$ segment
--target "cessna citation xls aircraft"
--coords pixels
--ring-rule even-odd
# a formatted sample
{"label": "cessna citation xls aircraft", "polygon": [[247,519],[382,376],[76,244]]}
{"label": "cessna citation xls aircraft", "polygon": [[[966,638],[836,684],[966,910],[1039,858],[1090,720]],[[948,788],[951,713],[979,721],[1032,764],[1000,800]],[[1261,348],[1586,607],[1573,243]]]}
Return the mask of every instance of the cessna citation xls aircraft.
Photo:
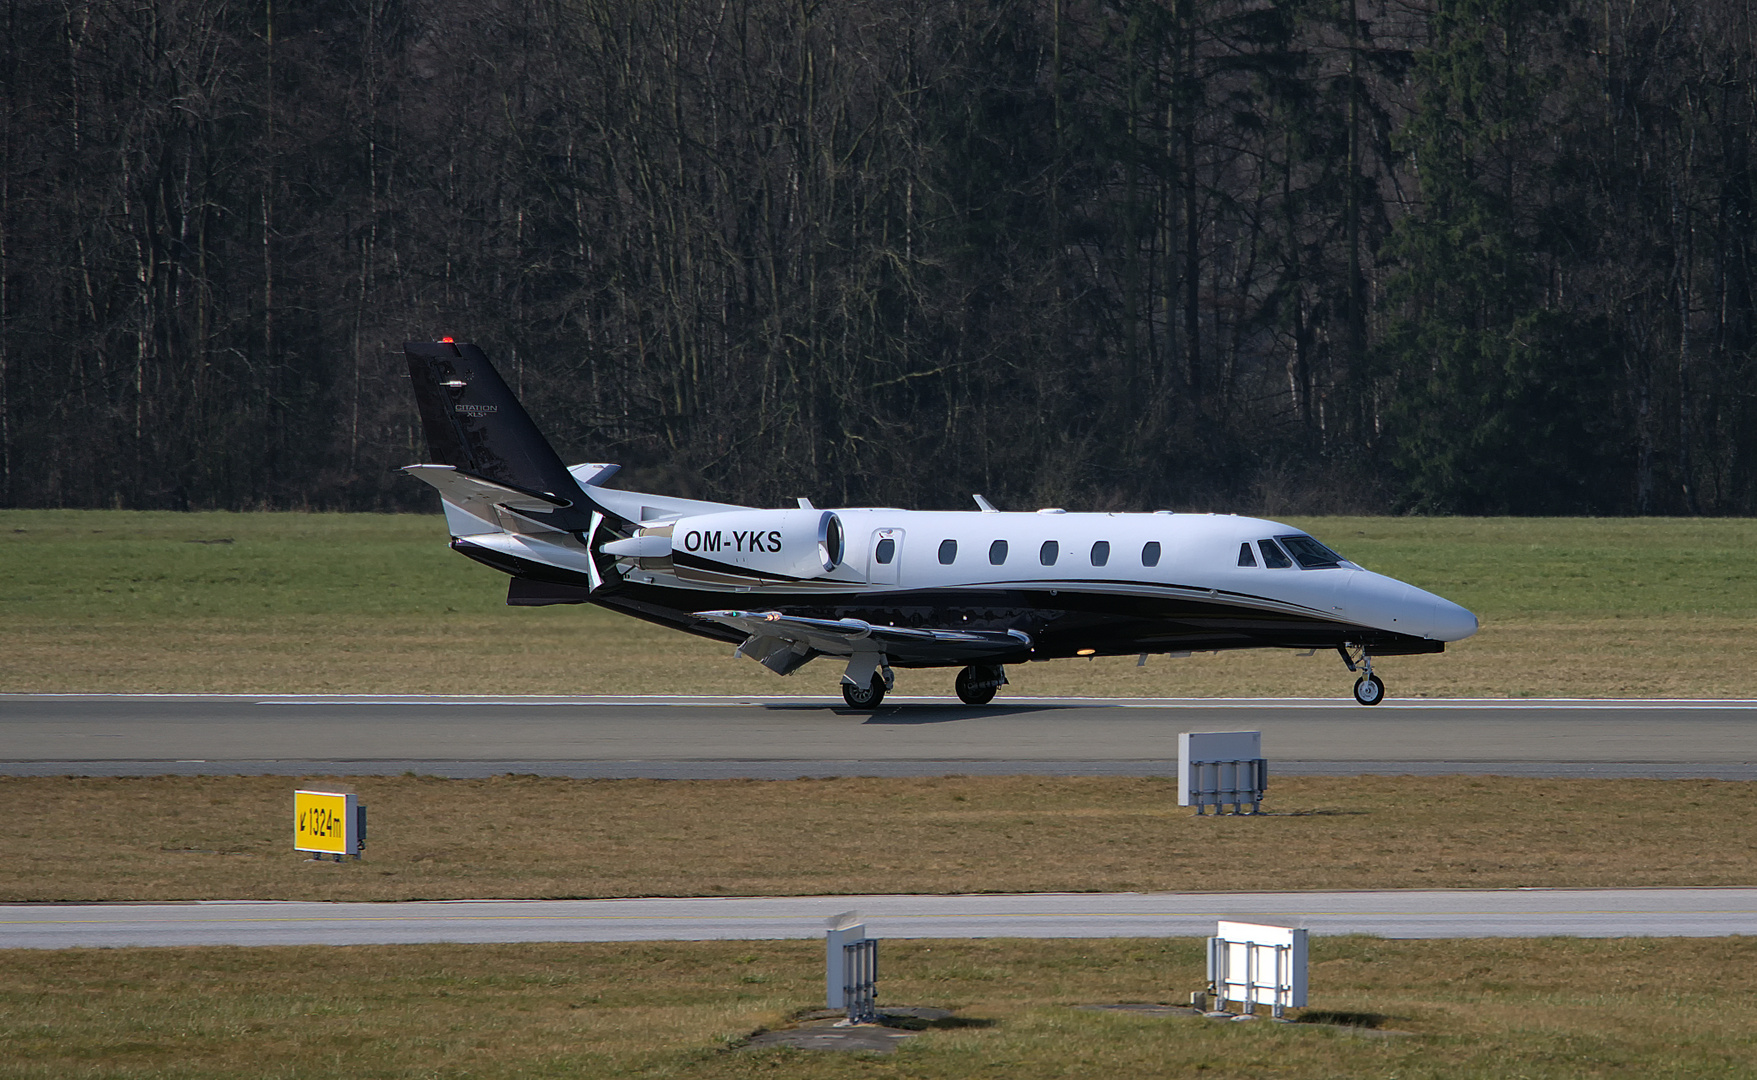
{"label": "cessna citation xls aircraft", "polygon": [[405,468],[440,492],[454,550],[510,575],[509,605],[589,603],[737,646],[736,652],[784,676],[821,655],[846,664],[842,693],[851,708],[875,708],[893,685],[893,668],[957,667],[957,696],[970,705],[986,704],[1007,681],[1004,665],[1068,657],[1163,654],[1259,647],[1336,650],[1357,679],[1354,696],[1364,706],[1382,701],[1385,685],[1371,669],[1374,657],[1438,652],[1477,631],[1475,615],[1443,598],[1356,566],[1297,529],[1270,521],[1227,515],[1171,513],[1003,513],[976,495],[979,512],[934,512],[879,508],[823,510],[800,498],[795,509],[765,509],[610,489],[603,484],[619,467],[607,464],[564,465],[478,346],[447,341],[404,345],[432,462]]}

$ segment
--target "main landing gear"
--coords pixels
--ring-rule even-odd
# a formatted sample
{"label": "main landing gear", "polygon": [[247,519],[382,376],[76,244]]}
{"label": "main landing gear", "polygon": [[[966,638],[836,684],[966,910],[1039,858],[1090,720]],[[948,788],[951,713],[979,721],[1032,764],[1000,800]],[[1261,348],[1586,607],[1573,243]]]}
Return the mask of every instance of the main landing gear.
{"label": "main landing gear", "polygon": [[1338,646],[1338,651],[1350,672],[1361,671],[1365,673],[1354,683],[1353,694],[1358,704],[1365,706],[1373,706],[1383,701],[1385,692],[1384,682],[1372,671],[1371,659],[1365,648],[1351,645]]}
{"label": "main landing gear", "polygon": [[[894,676],[889,666],[876,666],[871,669],[869,675],[851,662],[851,671],[843,677],[842,690],[845,701],[849,708],[865,710],[876,709],[894,685]],[[962,669],[956,677],[955,686],[958,697],[966,705],[978,706],[992,702],[1000,686],[1008,684],[1003,665],[971,665]],[[862,675],[866,675],[865,681],[860,681]]]}
{"label": "main landing gear", "polygon": [[955,687],[958,697],[964,704],[974,706],[986,704],[993,700],[999,688],[1008,682],[1002,665],[972,665],[962,669],[956,678]]}
{"label": "main landing gear", "polygon": [[894,673],[881,655],[865,654],[853,657],[842,679],[842,690],[845,702],[851,709],[876,709],[894,685]]}
{"label": "main landing gear", "polygon": [[867,686],[862,687],[846,682],[842,683],[842,692],[846,703],[849,707],[857,709],[874,709],[880,705],[886,693],[885,681],[881,675],[875,672]]}

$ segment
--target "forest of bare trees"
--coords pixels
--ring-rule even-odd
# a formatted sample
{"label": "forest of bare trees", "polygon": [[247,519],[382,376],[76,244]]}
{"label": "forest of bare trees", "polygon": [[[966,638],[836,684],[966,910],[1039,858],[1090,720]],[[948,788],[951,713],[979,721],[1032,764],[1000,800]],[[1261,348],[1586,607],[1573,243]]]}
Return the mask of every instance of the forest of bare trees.
{"label": "forest of bare trees", "polygon": [[487,348],[569,460],[620,461],[654,489],[743,500],[956,507],[980,490],[1003,506],[1461,513],[1751,514],[1757,504],[1757,19],[1748,0],[663,0],[0,0],[0,506],[391,509],[426,506],[425,490],[392,470],[423,458],[399,342],[448,334]]}

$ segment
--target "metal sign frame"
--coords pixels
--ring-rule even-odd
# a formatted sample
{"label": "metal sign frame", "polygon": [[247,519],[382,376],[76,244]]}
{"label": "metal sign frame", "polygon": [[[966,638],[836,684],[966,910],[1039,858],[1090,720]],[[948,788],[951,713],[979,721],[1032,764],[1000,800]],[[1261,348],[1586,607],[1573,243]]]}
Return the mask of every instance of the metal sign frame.
{"label": "metal sign frame", "polygon": [[1261,733],[1254,731],[1238,732],[1186,732],[1179,735],[1179,806],[1196,806],[1198,815],[1203,815],[1211,805],[1220,813],[1230,804],[1233,813],[1243,813],[1248,804],[1250,814],[1258,814],[1268,781],[1268,766],[1261,750]]}
{"label": "metal sign frame", "polygon": [[1308,932],[1303,928],[1220,920],[1215,937],[1208,938],[1208,978],[1219,1005],[1223,1008],[1228,1001],[1238,1001],[1246,1015],[1253,1012],[1257,1004],[1269,1004],[1274,1017],[1281,1018],[1288,1007],[1305,1007],[1307,999]]}
{"label": "metal sign frame", "polygon": [[843,994],[847,1018],[852,1023],[877,1022],[876,1004],[878,971],[878,941],[870,937],[843,944],[844,962],[844,981]]}

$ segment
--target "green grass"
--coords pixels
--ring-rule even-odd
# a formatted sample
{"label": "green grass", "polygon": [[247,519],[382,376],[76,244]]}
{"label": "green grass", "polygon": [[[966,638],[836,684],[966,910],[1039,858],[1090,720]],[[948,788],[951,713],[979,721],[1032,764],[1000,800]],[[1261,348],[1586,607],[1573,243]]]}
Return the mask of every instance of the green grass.
{"label": "green grass", "polygon": [[1063,941],[887,941],[882,944],[880,1002],[953,1008],[969,1026],[923,1033],[890,1057],[737,1049],[744,1037],[822,1003],[821,942],[758,942],[0,951],[0,1077],[561,1077],[985,1078],[1142,1077],[1415,1078],[1749,1077],[1757,1053],[1757,943],[1748,939],[1389,941],[1355,937],[1312,939],[1310,1008],[1378,1017],[1381,1033],[1311,1025],[1244,1024],[1085,1011],[1079,1005],[1183,1001],[1202,984],[1201,943],[1190,939]]}
{"label": "green grass", "polygon": [[505,579],[448,551],[444,519],[437,515],[80,511],[16,511],[0,511],[0,610],[9,619],[117,620],[140,623],[210,617],[244,619],[293,616],[418,617],[495,607],[504,603]]}
{"label": "green grass", "polygon": [[[446,550],[444,522],[438,515],[190,514],[101,511],[4,511],[0,524],[0,691],[107,691],[610,693],[660,692],[837,694],[840,666],[823,660],[784,680],[730,654],[732,649],[589,607],[506,608],[504,577]],[[1616,696],[1757,697],[1757,663],[1747,631],[1757,613],[1756,522],[1744,520],[1327,518],[1296,521],[1355,561],[1437,592],[1478,612],[1483,630],[1441,656],[1384,659],[1379,666],[1394,696]],[[1134,663],[1131,657],[1015,666],[1008,694],[1345,696],[1349,681],[1333,656],[1304,659],[1277,650]],[[950,693],[950,671],[902,672],[900,693]]]}
{"label": "green grass", "polygon": [[1409,581],[1478,612],[1484,621],[1676,616],[1750,619],[1757,614],[1757,519],[1312,518],[1293,521],[1368,568]]}

